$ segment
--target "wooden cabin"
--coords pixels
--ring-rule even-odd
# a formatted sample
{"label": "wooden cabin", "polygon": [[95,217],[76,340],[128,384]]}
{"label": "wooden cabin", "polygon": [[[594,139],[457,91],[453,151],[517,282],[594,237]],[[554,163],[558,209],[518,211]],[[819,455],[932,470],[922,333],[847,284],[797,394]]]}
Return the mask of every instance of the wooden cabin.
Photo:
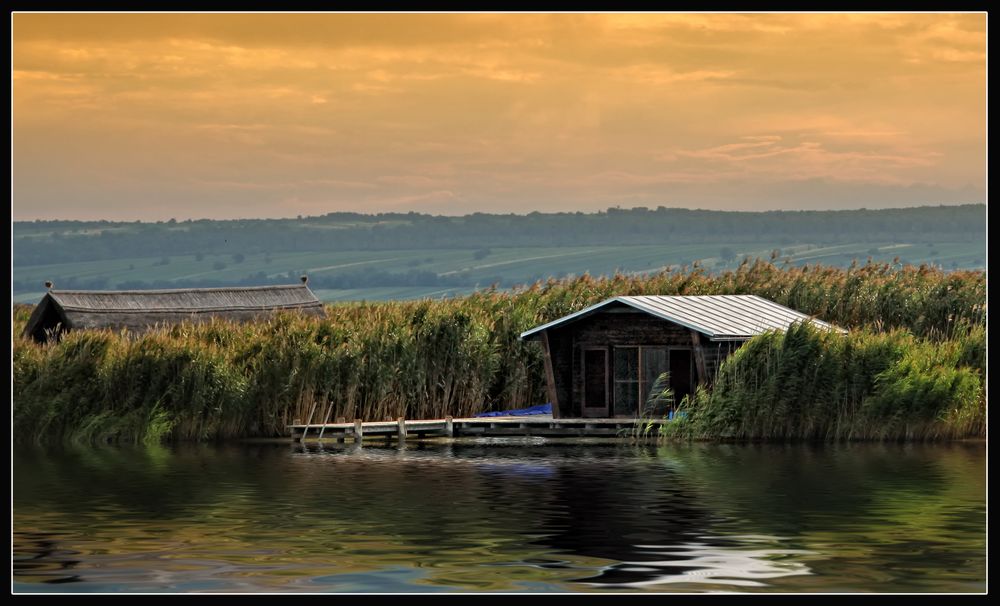
{"label": "wooden cabin", "polygon": [[324,316],[323,305],[308,287],[304,276],[300,284],[247,287],[118,291],[64,291],[50,289],[35,308],[27,323],[23,334],[41,343],[68,330],[108,328],[140,333],[154,326],[175,324],[185,321],[200,322],[215,318],[239,321],[253,320],[281,311],[292,311],[314,316]]}
{"label": "wooden cabin", "polygon": [[[827,329],[842,330],[766,299],[752,295],[720,295],[716,296],[625,296],[612,298],[521,334],[521,339],[542,342],[549,397],[555,418],[662,416],[700,384],[710,384],[722,360],[751,337],[772,330],[786,330],[793,322],[806,321]],[[654,389],[657,379],[665,372],[669,373],[669,386],[675,395],[672,402],[656,396],[662,389]]]}

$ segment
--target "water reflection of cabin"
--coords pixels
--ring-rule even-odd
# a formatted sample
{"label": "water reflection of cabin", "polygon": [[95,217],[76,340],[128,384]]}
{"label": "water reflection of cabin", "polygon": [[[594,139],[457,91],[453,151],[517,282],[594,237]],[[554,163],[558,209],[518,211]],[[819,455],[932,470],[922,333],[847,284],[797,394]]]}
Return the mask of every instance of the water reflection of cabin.
{"label": "water reflection of cabin", "polygon": [[[633,417],[640,413],[662,415],[700,384],[710,384],[722,360],[751,337],[769,330],[785,330],[795,321],[809,321],[828,329],[830,325],[768,300],[754,295],[719,295],[715,296],[623,296],[610,299],[523,333],[521,339],[540,341],[544,347],[548,394],[553,406],[553,416],[559,418],[588,417]],[[657,379],[663,372],[669,372],[669,385],[675,394],[673,402],[650,396]]]}

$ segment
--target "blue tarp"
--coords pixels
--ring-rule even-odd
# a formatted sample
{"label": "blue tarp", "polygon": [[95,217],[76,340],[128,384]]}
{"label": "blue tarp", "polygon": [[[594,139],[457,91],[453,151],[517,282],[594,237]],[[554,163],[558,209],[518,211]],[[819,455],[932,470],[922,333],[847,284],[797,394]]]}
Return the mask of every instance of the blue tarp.
{"label": "blue tarp", "polygon": [[523,416],[552,414],[552,406],[550,402],[546,404],[520,409],[482,413],[475,415],[475,417],[490,417],[513,416]]}

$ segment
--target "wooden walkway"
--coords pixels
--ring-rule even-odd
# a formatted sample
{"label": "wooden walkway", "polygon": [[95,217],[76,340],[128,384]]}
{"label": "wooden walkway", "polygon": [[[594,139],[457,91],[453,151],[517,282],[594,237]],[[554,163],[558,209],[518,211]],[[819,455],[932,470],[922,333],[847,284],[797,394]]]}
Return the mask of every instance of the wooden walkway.
{"label": "wooden walkway", "polygon": [[[555,437],[628,437],[634,433],[638,425],[637,419],[627,418],[554,419],[547,417],[498,417],[419,420],[404,420],[377,422],[363,422],[359,420],[352,423],[296,424],[288,426],[294,441],[329,439],[344,442],[348,437],[357,442],[366,437],[379,437],[390,440],[420,439],[442,437],[491,437],[530,436]],[[654,434],[660,425],[671,422],[665,419],[642,420],[643,428],[652,422]]]}

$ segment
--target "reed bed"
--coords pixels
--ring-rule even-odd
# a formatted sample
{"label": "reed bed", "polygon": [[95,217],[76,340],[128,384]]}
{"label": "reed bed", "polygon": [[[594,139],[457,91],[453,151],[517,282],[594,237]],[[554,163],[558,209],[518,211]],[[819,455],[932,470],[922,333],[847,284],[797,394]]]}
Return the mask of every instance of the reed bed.
{"label": "reed bed", "polygon": [[698,437],[773,437],[885,439],[895,437],[955,437],[985,433],[985,273],[870,263],[848,269],[780,266],[763,260],[745,261],[735,270],[711,276],[698,266],[646,276],[583,277],[539,283],[509,293],[488,289],[460,299],[329,305],[323,320],[285,314],[257,323],[237,324],[224,321],[159,328],[140,335],[102,331],[76,331],[44,346],[19,337],[31,307],[13,307],[13,421],[16,440],[124,441],[197,440],[280,435],[293,420],[436,418],[537,404],[546,400],[540,348],[517,338],[521,332],[611,296],[649,294],[756,294],[851,329],[852,336],[835,341],[800,330],[757,338],[724,364],[713,391],[701,391],[691,404],[691,414],[671,431]]}
{"label": "reed bed", "polygon": [[860,328],[846,337],[799,323],[784,332],[773,332],[753,338],[723,362],[711,390],[701,389],[682,406],[683,418],[665,428],[664,435],[720,439],[869,440],[930,440],[985,436],[986,420],[984,326],[969,327],[961,336],[945,341],[923,340],[900,328],[882,333]]}

